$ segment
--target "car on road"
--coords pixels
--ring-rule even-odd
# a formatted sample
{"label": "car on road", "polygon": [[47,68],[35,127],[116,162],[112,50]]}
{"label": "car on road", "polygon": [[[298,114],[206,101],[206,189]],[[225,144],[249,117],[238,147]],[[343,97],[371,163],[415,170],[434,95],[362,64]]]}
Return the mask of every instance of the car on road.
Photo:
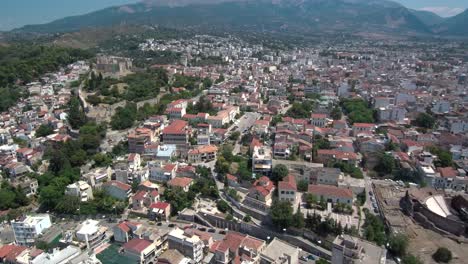
{"label": "car on road", "polygon": [[373,196],[373,195],[372,191],[369,191],[369,195],[372,196]]}
{"label": "car on road", "polygon": [[205,232],[207,229],[205,227],[202,227],[198,228],[199,230]]}
{"label": "car on road", "polygon": [[315,257],[312,255],[308,255],[307,258],[309,260],[315,260]]}
{"label": "car on road", "polygon": [[210,228],[212,229],[208,229],[208,232],[213,233],[217,232],[215,231],[217,230]]}
{"label": "car on road", "polygon": [[172,223],[167,226],[171,228],[176,226],[175,225],[175,224]]}
{"label": "car on road", "polygon": [[222,230],[221,231],[220,229],[219,234],[226,234],[226,231]]}
{"label": "car on road", "polygon": [[308,261],[307,256],[302,256],[301,255],[300,260],[307,261]]}

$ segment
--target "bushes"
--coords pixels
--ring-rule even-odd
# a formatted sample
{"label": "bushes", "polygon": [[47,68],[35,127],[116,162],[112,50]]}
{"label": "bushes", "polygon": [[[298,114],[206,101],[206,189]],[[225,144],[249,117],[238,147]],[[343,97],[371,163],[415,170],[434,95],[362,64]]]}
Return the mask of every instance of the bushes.
{"label": "bushes", "polygon": [[439,247],[436,252],[432,255],[433,259],[437,262],[448,263],[452,258],[452,252],[446,248],[444,247]]}
{"label": "bushes", "polygon": [[219,200],[217,203],[217,208],[220,212],[225,213],[232,210],[231,209],[231,208],[228,203],[223,200]]}
{"label": "bushes", "polygon": [[137,115],[137,109],[136,104],[132,103],[127,103],[124,108],[120,107],[119,107],[116,112],[112,117],[111,124],[112,129],[116,130],[120,130],[130,128],[132,127],[136,119]]}

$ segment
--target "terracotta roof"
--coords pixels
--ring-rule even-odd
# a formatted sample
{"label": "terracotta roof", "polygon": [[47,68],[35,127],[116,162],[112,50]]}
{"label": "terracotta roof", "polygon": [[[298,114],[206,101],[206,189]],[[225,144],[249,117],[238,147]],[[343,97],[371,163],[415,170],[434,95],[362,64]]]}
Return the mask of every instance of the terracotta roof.
{"label": "terracotta roof", "polygon": [[143,251],[147,248],[153,243],[149,241],[142,239],[134,238],[123,245],[124,250],[128,250],[141,253]]}
{"label": "terracotta roof", "polygon": [[157,203],[152,203],[150,206],[151,209],[160,209],[165,210],[169,205],[170,207],[170,204],[165,202],[155,202]]}
{"label": "terracotta roof", "polygon": [[279,189],[284,190],[292,190],[297,191],[297,186],[295,177],[292,175],[288,175],[281,181],[278,184]]}
{"label": "terracotta roof", "polygon": [[311,115],[311,118],[315,119],[314,118],[320,119],[327,118],[327,115],[326,114],[314,113]]}
{"label": "terracotta roof", "polygon": [[267,177],[266,176],[262,176],[262,177],[255,181],[251,190],[255,190],[264,196],[266,196],[271,193],[272,189],[273,191],[274,186],[273,182]]}
{"label": "terracotta roof", "polygon": [[184,188],[188,186],[192,183],[193,179],[186,177],[176,177],[168,182],[168,185],[171,186],[181,187]]}
{"label": "terracotta roof", "polygon": [[125,222],[121,222],[123,223],[118,224],[118,229],[119,227],[122,231],[127,233],[131,231],[129,230],[131,230]]}
{"label": "terracotta roof", "polygon": [[371,128],[375,127],[375,124],[371,123],[355,123],[354,122],[353,127]]}
{"label": "terracotta roof", "polygon": [[131,187],[130,185],[117,181],[113,180],[108,182],[107,182],[102,185],[107,186],[114,186],[122,190],[127,191],[131,189]]}
{"label": "terracotta roof", "polygon": [[458,174],[456,170],[451,167],[446,167],[442,168],[438,168],[438,170],[440,173],[442,177],[447,178],[455,178]]}
{"label": "terracotta roof", "polygon": [[207,153],[217,152],[219,148],[213,145],[203,145],[205,146],[200,146],[195,149],[190,150],[188,153],[189,155],[193,155]]}
{"label": "terracotta roof", "polygon": [[326,155],[329,156],[333,155],[335,159],[350,159],[354,160],[358,158],[357,154],[353,152],[349,152],[336,150],[322,149],[317,150],[317,152],[318,156],[322,155]]}
{"label": "terracotta roof", "polygon": [[140,191],[139,191],[134,195],[132,199],[135,200],[140,200],[146,197],[147,193],[147,192],[142,190]]}
{"label": "terracotta roof", "polygon": [[353,198],[353,194],[352,190],[348,189],[339,188],[334,186],[322,185],[309,185],[308,192],[318,196],[322,196],[321,195],[329,197],[330,196],[342,198],[351,199]]}
{"label": "terracotta roof", "polygon": [[185,129],[188,124],[186,121],[180,120],[176,120],[172,122],[168,127],[164,128],[163,133],[166,134],[176,134],[185,133]]}

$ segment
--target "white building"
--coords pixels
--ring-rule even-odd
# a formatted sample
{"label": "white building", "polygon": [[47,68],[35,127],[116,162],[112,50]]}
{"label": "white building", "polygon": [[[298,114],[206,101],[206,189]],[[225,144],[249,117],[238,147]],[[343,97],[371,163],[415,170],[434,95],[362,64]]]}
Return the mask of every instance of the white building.
{"label": "white building", "polygon": [[301,249],[275,237],[273,240],[260,255],[260,264],[274,264],[278,263],[291,264],[299,264],[299,254]]}
{"label": "white building", "polygon": [[253,150],[252,159],[252,169],[253,173],[256,173],[262,175],[269,175],[272,170],[272,153],[271,148],[264,146],[255,146]]}
{"label": "white building", "polygon": [[185,233],[183,229],[176,228],[169,233],[167,238],[169,246],[169,249],[175,249],[182,253],[185,256],[192,259],[197,263],[200,263],[203,258],[203,252],[204,244],[200,237],[194,234]]}
{"label": "white building", "polygon": [[369,263],[376,264],[386,264],[386,249],[385,249],[365,240],[347,235],[341,235],[337,236],[333,242],[332,255],[332,264],[347,264],[351,263],[358,264],[365,264]]}
{"label": "white building", "polygon": [[41,215],[27,216],[19,221],[13,221],[11,224],[14,232],[15,240],[18,245],[29,246],[33,246],[38,235],[42,234],[47,228],[51,227],[51,222],[49,214],[43,214]]}
{"label": "white building", "polygon": [[107,227],[99,225],[99,221],[88,219],[78,226],[78,229],[76,233],[76,236],[79,241],[85,243],[87,248],[93,249],[103,244],[107,239],[106,233]]}
{"label": "white building", "polygon": [[91,186],[87,183],[83,181],[78,181],[67,186],[65,191],[65,195],[79,197],[81,202],[86,202],[92,200],[93,200],[93,192]]}

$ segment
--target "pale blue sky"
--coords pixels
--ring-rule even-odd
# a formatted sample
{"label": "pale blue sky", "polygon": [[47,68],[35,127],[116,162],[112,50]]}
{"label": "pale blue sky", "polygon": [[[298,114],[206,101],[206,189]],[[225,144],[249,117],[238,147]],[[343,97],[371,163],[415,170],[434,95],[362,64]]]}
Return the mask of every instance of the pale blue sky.
{"label": "pale blue sky", "polygon": [[[49,22],[63,17],[82,14],[110,6],[136,2],[139,0],[0,0],[0,30],[7,30],[19,27],[28,24],[36,24]],[[468,0],[395,0],[410,8],[430,10],[443,16],[450,16],[462,11],[468,7]]]}

